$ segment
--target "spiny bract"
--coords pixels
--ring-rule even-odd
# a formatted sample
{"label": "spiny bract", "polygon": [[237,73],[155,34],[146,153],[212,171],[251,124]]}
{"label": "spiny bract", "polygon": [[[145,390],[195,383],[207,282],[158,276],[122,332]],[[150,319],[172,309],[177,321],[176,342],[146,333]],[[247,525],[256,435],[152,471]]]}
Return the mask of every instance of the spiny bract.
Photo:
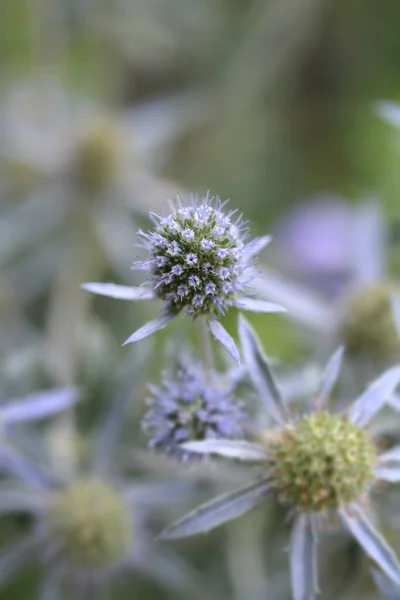
{"label": "spiny bract", "polygon": [[348,355],[355,358],[370,358],[383,363],[394,360],[400,353],[400,341],[395,328],[390,299],[392,295],[400,297],[400,287],[390,283],[378,283],[364,288],[358,291],[347,300],[339,327],[339,333],[345,345]]}
{"label": "spiny bract", "polygon": [[192,205],[184,206],[180,204],[167,216],[152,215],[157,230],[147,233],[139,232],[150,255],[143,265],[150,268],[152,284],[159,297],[165,301],[165,309],[169,312],[176,313],[182,310],[193,318],[203,314],[212,314],[223,313],[225,308],[234,304],[235,295],[243,289],[247,280],[245,273],[249,265],[249,261],[242,252],[245,246],[244,242],[248,234],[248,230],[240,215],[233,221],[234,210],[226,214],[222,210],[225,204],[220,201],[206,198],[200,204],[193,200]]}
{"label": "spiny bract", "polygon": [[377,460],[374,446],[368,439],[364,430],[350,421],[346,416],[317,412],[293,424],[288,424],[275,440],[267,444],[270,455],[269,461],[271,465],[271,481],[279,499],[300,510],[315,511],[339,507],[358,498],[362,498],[368,490],[374,476],[373,470]]}
{"label": "spiny bract", "polygon": [[75,480],[61,491],[54,492],[50,503],[49,530],[60,545],[60,551],[67,562],[79,568],[93,570],[111,568],[125,558],[131,549],[133,529],[129,508],[122,496],[112,486],[97,479]]}

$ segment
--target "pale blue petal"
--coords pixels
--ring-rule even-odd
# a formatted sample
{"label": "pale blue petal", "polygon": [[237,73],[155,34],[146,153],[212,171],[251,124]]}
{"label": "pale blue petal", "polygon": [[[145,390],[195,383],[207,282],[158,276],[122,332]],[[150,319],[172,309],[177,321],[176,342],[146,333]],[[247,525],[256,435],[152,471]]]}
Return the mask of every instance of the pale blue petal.
{"label": "pale blue petal", "polygon": [[111,283],[103,283],[89,282],[81,285],[82,289],[98,295],[124,300],[148,300],[153,299],[156,297],[153,290],[145,287],[138,287],[124,286]]}
{"label": "pale blue petal", "polygon": [[238,297],[236,300],[235,305],[240,309],[256,312],[273,313],[278,313],[287,312],[285,308],[277,304],[263,300],[245,297]]}
{"label": "pale blue petal", "polygon": [[400,382],[400,367],[396,366],[391,368],[370,385],[367,389],[354,403],[350,410],[349,417],[355,423],[362,426],[367,425],[371,418],[380,410],[383,405],[393,393]]}
{"label": "pale blue petal", "polygon": [[317,575],[316,541],[309,515],[302,514],[296,518],[293,528],[290,543],[290,562],[293,596],[294,600],[313,600],[318,590]]}
{"label": "pale blue petal", "polygon": [[181,445],[182,448],[191,452],[202,454],[215,454],[223,457],[247,461],[266,461],[269,455],[267,450],[263,446],[239,440],[210,439],[210,440],[187,442]]}
{"label": "pale blue petal", "polygon": [[236,491],[220,496],[208,503],[204,504],[172,524],[163,531],[160,536],[161,539],[172,539],[185,537],[208,531],[222,524],[238,517],[245,513],[261,502],[265,499],[270,489],[270,485],[265,479],[246,486]]}
{"label": "pale blue petal", "polygon": [[400,587],[395,585],[380,572],[376,569],[371,569],[372,574],[376,585],[378,588],[387,599],[388,600],[400,600]]}
{"label": "pale blue petal", "polygon": [[393,551],[384,539],[374,528],[365,514],[360,507],[354,504],[348,510],[340,509],[339,514],[343,522],[348,528],[354,537],[362,547],[368,556],[376,562],[387,576],[396,584],[400,585],[400,565],[396,556]]}
{"label": "pale blue petal", "polygon": [[253,239],[249,244],[247,244],[243,250],[243,253],[246,259],[249,259],[257,255],[271,240],[271,236],[264,236]]}
{"label": "pale blue petal", "polygon": [[48,390],[19,399],[10,401],[5,405],[0,406],[0,421],[4,424],[8,424],[39,419],[58,413],[70,407],[77,402],[78,398],[77,390],[72,388],[60,388],[56,389]]}
{"label": "pale blue petal", "polygon": [[396,462],[400,462],[400,446],[395,446],[395,447],[379,455],[379,460],[382,462],[388,462],[392,461]]}
{"label": "pale blue petal", "polygon": [[400,465],[380,465],[376,467],[374,472],[376,478],[385,481],[395,483],[400,481]]}
{"label": "pale blue petal", "polygon": [[125,341],[123,345],[126,345],[140,340],[164,328],[171,322],[175,319],[176,315],[167,314],[147,323],[135,332]]}
{"label": "pale blue petal", "polygon": [[239,316],[239,332],[245,361],[249,370],[249,375],[261,401],[270,415],[280,424],[285,423],[285,408],[283,404],[281,395],[279,391],[262,350],[261,345],[254,331],[250,325],[242,315]]}
{"label": "pale blue petal", "polygon": [[331,394],[336,382],[341,368],[344,352],[344,347],[342,346],[337,349],[328,362],[321,377],[319,388],[317,394],[317,400],[325,404],[330,395]]}
{"label": "pale blue petal", "polygon": [[400,104],[388,101],[381,101],[376,104],[376,112],[378,116],[379,116],[388,123],[397,127],[400,127]]}
{"label": "pale blue petal", "polygon": [[397,298],[392,296],[391,299],[391,305],[393,317],[397,334],[400,339],[400,303],[398,299]]}
{"label": "pale blue petal", "polygon": [[240,363],[240,355],[234,340],[230,334],[226,330],[219,321],[213,320],[208,322],[209,329],[217,341],[219,341],[226,349],[237,362]]}

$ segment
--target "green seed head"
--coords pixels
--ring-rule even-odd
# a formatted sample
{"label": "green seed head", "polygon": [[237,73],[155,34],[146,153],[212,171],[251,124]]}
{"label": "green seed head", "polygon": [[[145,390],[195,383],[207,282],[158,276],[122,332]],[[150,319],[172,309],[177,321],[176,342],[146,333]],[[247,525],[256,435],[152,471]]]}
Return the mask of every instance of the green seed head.
{"label": "green seed head", "polygon": [[118,167],[120,156],[121,145],[117,134],[110,124],[104,123],[95,128],[82,140],[75,157],[75,175],[78,183],[84,191],[91,192],[96,192],[110,185],[115,177]]}
{"label": "green seed head", "polygon": [[81,480],[74,481],[62,491],[54,493],[51,503],[49,525],[54,538],[60,543],[63,558],[69,563],[79,568],[94,570],[110,568],[126,557],[131,549],[132,536],[133,532],[130,511],[122,496],[113,487],[99,480]]}
{"label": "green seed head", "polygon": [[291,504],[299,510],[321,511],[338,507],[364,495],[368,490],[373,477],[373,469],[376,462],[376,454],[374,446],[368,439],[363,429],[353,424],[347,417],[322,412],[318,412],[304,418],[295,425],[288,425],[275,441],[267,443],[271,456],[271,478],[278,497],[282,502]]}
{"label": "green seed head", "polygon": [[392,361],[400,354],[400,341],[395,328],[391,307],[390,296],[395,295],[400,298],[400,288],[390,283],[381,283],[370,286],[359,291],[349,298],[339,327],[339,332],[349,356],[360,359],[366,358],[385,363]]}

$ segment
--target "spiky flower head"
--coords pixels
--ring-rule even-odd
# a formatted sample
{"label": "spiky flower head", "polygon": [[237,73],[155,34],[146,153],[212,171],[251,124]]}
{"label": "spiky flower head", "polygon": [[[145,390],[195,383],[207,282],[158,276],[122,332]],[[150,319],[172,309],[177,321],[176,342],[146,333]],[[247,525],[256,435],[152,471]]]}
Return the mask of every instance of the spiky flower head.
{"label": "spiky flower head", "polygon": [[400,297],[400,287],[388,282],[384,282],[371,285],[357,291],[350,297],[345,305],[339,325],[339,334],[345,345],[348,355],[355,358],[370,358],[381,364],[394,361],[400,354],[400,340],[395,327],[391,303],[391,296]]}
{"label": "spiky flower head", "polygon": [[287,425],[274,440],[266,444],[269,454],[269,463],[271,483],[279,500],[295,507],[299,510],[321,511],[332,508],[336,509],[350,502],[355,498],[365,498],[374,477],[374,468],[377,461],[375,448],[363,429],[355,425],[345,416],[319,411],[305,417],[296,423]]}
{"label": "spiky flower head", "polygon": [[243,435],[242,427],[244,420],[243,403],[233,398],[232,386],[223,381],[221,376],[218,372],[209,373],[199,365],[187,365],[178,367],[175,379],[164,378],[160,387],[151,386],[152,397],[148,399],[149,409],[144,418],[143,427],[149,437],[149,445],[154,448],[164,453],[171,454],[181,458],[187,458],[189,454],[180,448],[180,444],[188,441],[218,438],[234,438]]}
{"label": "spiky flower head", "polygon": [[243,254],[248,230],[240,215],[234,218],[237,211],[224,212],[225,203],[207,197],[200,202],[194,200],[190,206],[184,206],[179,203],[170,214],[164,217],[153,215],[155,230],[149,233],[139,232],[149,253],[145,264],[149,266],[151,282],[157,294],[164,302],[164,309],[168,312],[178,312],[182,310],[193,318],[203,314],[219,314],[224,312],[226,308],[233,305],[235,297],[248,281],[248,261]]}
{"label": "spiky flower head", "polygon": [[110,569],[128,557],[131,548],[133,533],[133,526],[130,509],[120,492],[115,489],[109,484],[97,479],[80,479],[72,482],[60,491],[56,491],[51,494],[47,526],[52,538],[58,540],[60,558],[67,564],[76,569],[99,571],[103,569]]}
{"label": "spiky flower head", "polygon": [[77,146],[74,161],[74,174],[77,182],[84,191],[91,192],[96,192],[106,187],[112,183],[116,175],[121,155],[121,141],[116,131],[109,122],[102,122],[93,127],[80,141]]}

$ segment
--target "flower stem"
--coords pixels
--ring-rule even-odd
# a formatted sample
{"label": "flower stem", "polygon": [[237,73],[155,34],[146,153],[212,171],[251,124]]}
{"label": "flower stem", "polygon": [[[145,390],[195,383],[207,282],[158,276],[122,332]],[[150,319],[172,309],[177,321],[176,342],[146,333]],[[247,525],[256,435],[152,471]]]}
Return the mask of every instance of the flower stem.
{"label": "flower stem", "polygon": [[206,319],[205,317],[199,317],[196,321],[197,325],[197,329],[200,346],[204,365],[208,374],[210,379],[214,370],[214,358],[211,339]]}

